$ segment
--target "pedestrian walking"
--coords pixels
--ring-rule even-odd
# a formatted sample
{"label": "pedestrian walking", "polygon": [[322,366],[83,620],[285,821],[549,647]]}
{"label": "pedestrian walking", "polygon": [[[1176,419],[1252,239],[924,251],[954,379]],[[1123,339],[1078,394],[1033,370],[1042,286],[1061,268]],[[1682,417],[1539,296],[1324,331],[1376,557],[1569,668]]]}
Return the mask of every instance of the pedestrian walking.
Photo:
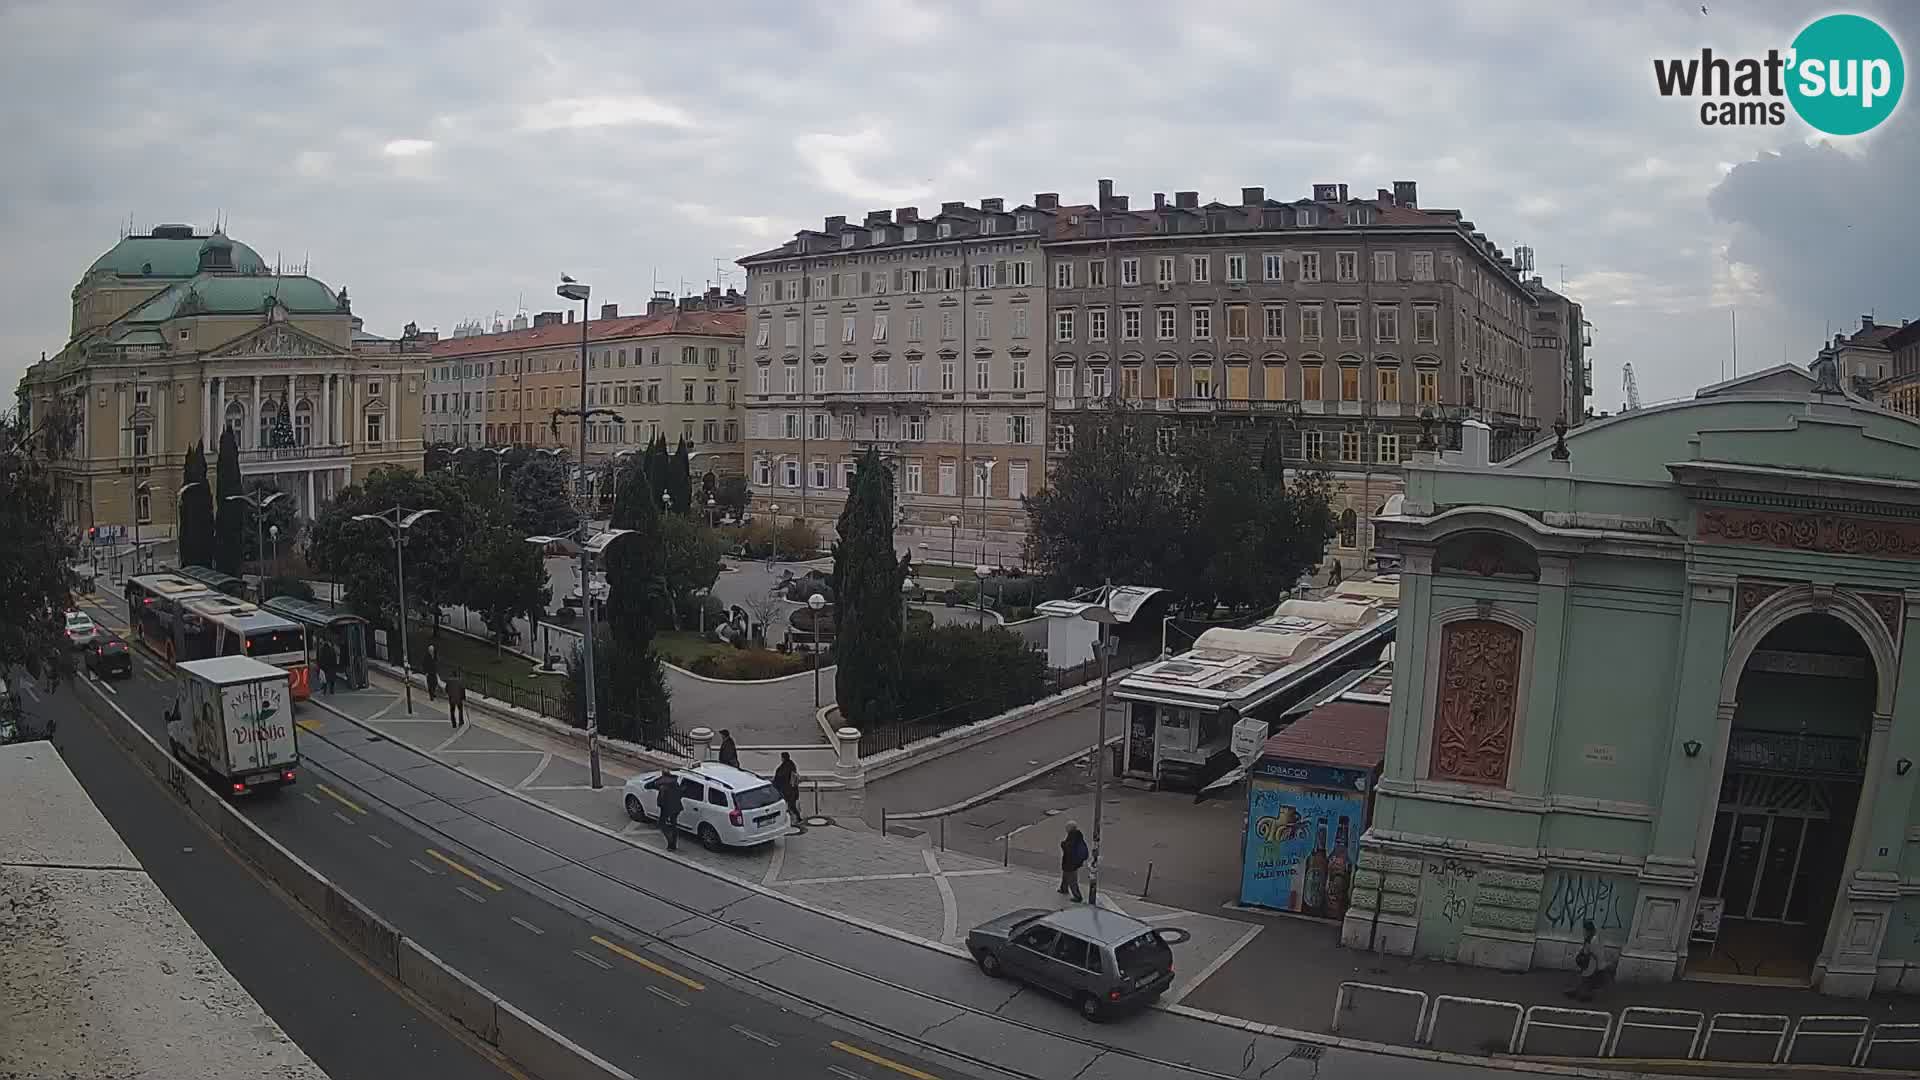
{"label": "pedestrian walking", "polygon": [[422,668],[430,700],[435,700],[439,689],[437,649],[430,641],[423,656]]}
{"label": "pedestrian walking", "polygon": [[1062,853],[1061,864],[1062,875],[1058,892],[1062,895],[1070,895],[1074,901],[1082,901],[1083,897],[1079,883],[1079,872],[1088,860],[1089,850],[1084,836],[1077,822],[1069,821],[1060,845]]}
{"label": "pedestrian walking", "polygon": [[794,823],[798,824],[800,820],[800,809],[799,805],[800,789],[797,766],[786,751],[781,752],[781,761],[774,774],[774,787],[785,800]]}
{"label": "pedestrian walking", "polygon": [[1604,981],[1605,975],[1601,966],[1599,951],[1595,942],[1596,931],[1595,924],[1589,919],[1583,922],[1583,943],[1574,958],[1574,967],[1578,977],[1576,984],[1565,992],[1568,998],[1581,1002],[1592,1002],[1595,992]]}
{"label": "pedestrian walking", "polygon": [[463,727],[467,721],[464,712],[465,685],[460,673],[456,671],[446,680],[446,688],[449,716],[452,726],[456,729]]}
{"label": "pedestrian walking", "polygon": [[661,828],[666,840],[666,850],[674,852],[677,848],[677,820],[682,808],[682,801],[679,778],[671,772],[665,772],[651,783],[658,794],[657,805]]}
{"label": "pedestrian walking", "polygon": [[722,738],[718,753],[718,759],[721,764],[736,768],[740,768],[740,762],[738,749],[728,729],[722,729],[720,733]]}

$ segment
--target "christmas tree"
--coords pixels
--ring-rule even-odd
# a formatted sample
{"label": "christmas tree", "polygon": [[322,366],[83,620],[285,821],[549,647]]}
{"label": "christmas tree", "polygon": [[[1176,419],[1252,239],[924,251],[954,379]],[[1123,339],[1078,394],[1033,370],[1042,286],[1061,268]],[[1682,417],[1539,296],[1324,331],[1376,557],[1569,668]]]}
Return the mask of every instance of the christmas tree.
{"label": "christmas tree", "polygon": [[295,446],[295,437],[291,422],[290,411],[282,409],[276,414],[270,432],[270,445],[275,448],[283,448]]}

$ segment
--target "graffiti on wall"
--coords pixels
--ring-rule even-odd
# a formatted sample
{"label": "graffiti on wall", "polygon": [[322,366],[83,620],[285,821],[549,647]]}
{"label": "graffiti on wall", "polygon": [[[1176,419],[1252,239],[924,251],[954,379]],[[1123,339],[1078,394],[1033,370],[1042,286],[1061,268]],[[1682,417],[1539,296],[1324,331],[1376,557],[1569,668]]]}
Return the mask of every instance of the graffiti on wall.
{"label": "graffiti on wall", "polygon": [[1427,875],[1434,880],[1437,891],[1439,914],[1450,923],[1464,924],[1471,906],[1472,894],[1471,883],[1476,873],[1475,867],[1456,859],[1430,860],[1426,868]]}
{"label": "graffiti on wall", "polygon": [[1541,917],[1541,928],[1578,935],[1587,921],[1591,921],[1599,934],[1624,934],[1630,928],[1636,889],[1632,883],[1613,876],[1583,871],[1556,870],[1549,873],[1543,895],[1545,901]]}

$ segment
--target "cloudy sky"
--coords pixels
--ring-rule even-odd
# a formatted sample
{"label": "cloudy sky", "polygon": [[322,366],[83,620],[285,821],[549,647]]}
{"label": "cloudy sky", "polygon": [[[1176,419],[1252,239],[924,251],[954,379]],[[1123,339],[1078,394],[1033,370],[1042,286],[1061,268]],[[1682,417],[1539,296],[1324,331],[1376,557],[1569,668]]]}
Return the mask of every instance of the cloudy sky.
{"label": "cloudy sky", "polygon": [[[1824,3],[1699,0],[1375,0],[1364,4],[1067,2],[872,0],[655,4],[333,0],[306,4],[0,0],[0,144],[9,148],[0,193],[0,384],[66,339],[71,285],[126,224],[226,220],[233,236],[349,290],[369,329],[383,334],[550,306],[560,271],[594,284],[596,298],[638,307],[652,288],[740,280],[731,262],[829,214],[1051,191],[1086,202],[1103,176],[1137,201],[1180,188],[1235,200],[1243,184],[1292,198],[1322,180],[1366,191],[1415,178],[1424,205],[1460,208],[1501,246],[1533,245],[1541,275],[1585,303],[1594,326],[1596,405],[1619,407],[1621,363],[1631,360],[1649,401],[1680,396],[1726,372],[1734,309],[1742,370],[1811,357],[1826,329],[1920,314],[1919,110],[1910,100],[1879,132],[1827,146],[1805,127],[1703,128],[1694,106],[1654,93],[1651,57],[1782,49]],[[1920,4],[1863,2],[1850,8],[1883,18],[1916,58]]]}

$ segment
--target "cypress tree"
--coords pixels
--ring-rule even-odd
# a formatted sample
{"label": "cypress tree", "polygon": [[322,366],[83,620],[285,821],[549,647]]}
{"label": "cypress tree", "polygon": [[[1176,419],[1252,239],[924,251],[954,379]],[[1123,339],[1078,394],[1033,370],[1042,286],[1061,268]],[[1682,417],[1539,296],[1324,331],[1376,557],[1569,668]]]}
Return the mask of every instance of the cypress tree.
{"label": "cypress tree", "polygon": [[611,629],[624,654],[637,656],[649,649],[654,630],[653,609],[662,591],[659,568],[660,536],[658,498],[642,466],[628,465],[619,470],[614,501],[609,523],[611,528],[633,530],[634,534],[611,545],[604,555],[609,590],[608,604]]}
{"label": "cypress tree", "polygon": [[643,456],[645,479],[651,491],[657,508],[660,494],[669,490],[669,480],[670,468],[669,455],[664,435],[656,437],[648,446]]}
{"label": "cypress tree", "polygon": [[220,571],[237,576],[241,573],[244,547],[244,530],[247,525],[247,506],[242,501],[229,501],[228,496],[243,494],[237,440],[234,431],[229,428],[222,432],[217,463],[217,485],[213,537],[213,565]]}
{"label": "cypress tree", "polygon": [[178,547],[181,566],[212,566],[214,549],[213,530],[212,488],[209,483],[204,441],[199,441],[188,449],[183,475],[183,487],[178,514]]}
{"label": "cypress tree", "polygon": [[855,724],[870,725],[898,721],[902,655],[902,621],[901,590],[907,570],[906,562],[894,554],[893,472],[872,449],[861,459],[838,524],[840,543],[836,546],[833,577],[837,700],[844,715]]}
{"label": "cypress tree", "polygon": [[690,446],[687,440],[682,436],[670,464],[667,490],[670,496],[673,510],[683,516],[692,516],[692,492],[690,454]]}

